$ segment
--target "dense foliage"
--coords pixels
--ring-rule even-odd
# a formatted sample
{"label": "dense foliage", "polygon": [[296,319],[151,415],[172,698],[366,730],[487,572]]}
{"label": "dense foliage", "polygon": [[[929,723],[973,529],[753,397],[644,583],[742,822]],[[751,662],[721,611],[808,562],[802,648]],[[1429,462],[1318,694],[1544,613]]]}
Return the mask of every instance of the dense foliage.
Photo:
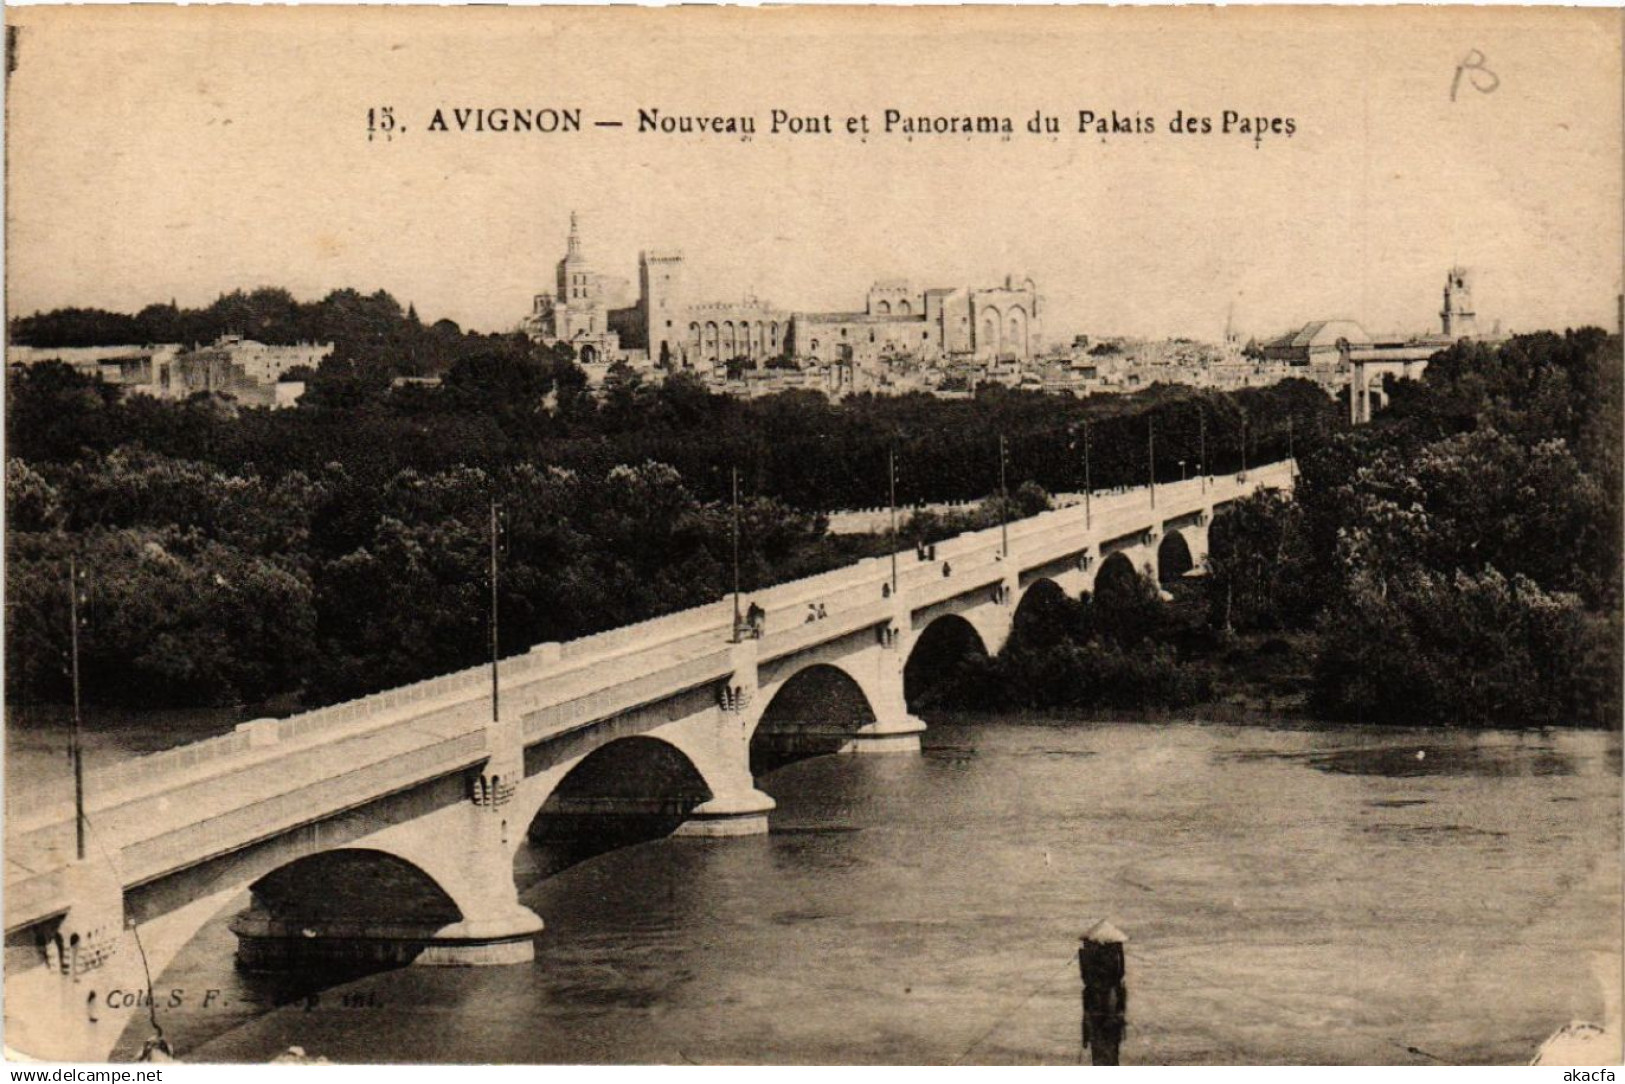
{"label": "dense foliage", "polygon": [[1183,624],[1180,615],[1164,601],[1159,587],[1144,575],[1130,573],[1105,579],[1081,599],[1070,599],[1051,585],[1040,585],[1023,600],[1007,646],[993,658],[972,652],[945,676],[924,685],[915,696],[917,707],[946,706],[979,709],[1106,709],[1135,711],[1184,707],[1209,699],[1214,687],[1206,674],[1183,664],[1176,643]]}
{"label": "dense foliage", "polygon": [[1620,725],[1621,433],[1621,358],[1619,338],[1588,330],[1521,336],[1499,346],[1463,342],[1433,358],[1423,380],[1396,385],[1392,408],[1367,429],[1338,436],[1304,459],[1294,501],[1261,497],[1242,503],[1212,534],[1210,607],[1217,623],[1245,630],[1306,629],[1317,634],[1313,707],[1327,716],[1376,722],[1460,725]]}

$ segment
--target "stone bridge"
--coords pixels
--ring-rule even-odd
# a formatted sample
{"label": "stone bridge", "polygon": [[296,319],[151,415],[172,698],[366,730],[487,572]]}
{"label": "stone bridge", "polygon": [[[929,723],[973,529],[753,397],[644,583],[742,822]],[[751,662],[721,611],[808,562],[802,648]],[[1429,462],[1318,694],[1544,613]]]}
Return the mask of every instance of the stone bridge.
{"label": "stone bridge", "polygon": [[500,663],[502,719],[492,721],[489,665],[290,718],[246,723],[227,735],[126,762],[87,780],[88,857],[75,862],[72,803],[62,794],[8,792],[5,910],[8,1046],[35,1057],[93,1062],[109,1058],[145,990],[204,925],[248,892],[248,906],[231,919],[242,967],[277,969],[316,964],[492,964],[530,961],[543,920],[520,903],[514,867],[527,839],[563,843],[619,839],[626,823],[687,835],[719,837],[766,832],[774,801],[756,786],[756,775],[789,757],[811,753],[916,751],[924,724],[907,709],[905,672],[930,641],[946,637],[993,654],[1003,647],[1023,598],[1045,580],[1076,597],[1113,569],[1160,574],[1201,568],[1214,515],[1242,494],[1291,485],[1291,465],[1277,464],[1240,476],[1205,478],[1116,494],[938,543],[931,554],[901,553],[886,557],[748,594],[740,604],[762,613],[755,627],[736,633],[731,599],[564,644],[548,643]]}

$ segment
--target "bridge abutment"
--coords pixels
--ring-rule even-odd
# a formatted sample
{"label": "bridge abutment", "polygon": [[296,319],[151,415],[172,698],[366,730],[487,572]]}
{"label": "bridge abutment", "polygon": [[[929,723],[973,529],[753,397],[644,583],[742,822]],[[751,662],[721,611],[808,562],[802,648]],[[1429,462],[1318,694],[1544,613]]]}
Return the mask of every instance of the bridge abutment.
{"label": "bridge abutment", "polygon": [[74,904],[40,945],[44,966],[25,969],[16,968],[9,958],[5,977],[7,1046],[31,1058],[72,1062],[105,1062],[131,1018],[149,1004],[142,955],[133,931],[125,928],[122,884],[114,871],[100,856],[68,866],[64,873]]}

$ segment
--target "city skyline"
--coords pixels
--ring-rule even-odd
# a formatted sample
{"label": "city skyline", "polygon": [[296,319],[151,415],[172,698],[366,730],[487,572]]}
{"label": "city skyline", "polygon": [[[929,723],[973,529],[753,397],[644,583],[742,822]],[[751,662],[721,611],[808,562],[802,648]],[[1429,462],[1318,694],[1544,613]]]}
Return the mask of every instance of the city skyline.
{"label": "city skyline", "polygon": [[[1620,106],[1604,13],[1575,13],[1530,36],[1486,20],[1474,42],[1501,67],[1507,89],[1451,95],[1452,59],[1477,16],[1417,13],[1412,34],[1371,36],[1356,12],[1317,12],[1285,33],[1264,14],[1236,12],[1151,35],[1147,16],[1114,16],[1088,37],[1023,38],[1019,16],[993,19],[1003,36],[958,35],[905,75],[888,64],[888,28],[908,21],[903,13],[876,15],[874,40],[844,47],[839,87],[822,78],[828,47],[796,31],[801,14],[780,19],[756,40],[783,57],[771,101],[756,91],[719,57],[689,55],[682,99],[662,75],[682,49],[678,13],[648,43],[626,43],[628,74],[611,90],[539,20],[534,31],[413,43],[411,80],[398,68],[388,24],[312,13],[299,50],[264,38],[250,12],[199,42],[167,31],[163,13],[120,13],[122,49],[62,18],[29,26],[12,84],[9,315],[73,305],[130,310],[158,300],[198,306],[229,290],[274,284],[310,300],[337,288],[384,289],[425,315],[488,331],[513,330],[551,279],[573,207],[590,227],[598,270],[633,279],[639,250],[680,249],[719,299],[754,294],[786,306],[851,308],[874,280],[994,282],[1013,272],[1042,284],[1052,341],[1072,334],[1219,337],[1230,314],[1243,332],[1264,338],[1317,318],[1350,317],[1375,332],[1421,330],[1435,325],[1439,274],[1458,262],[1475,270],[1480,317],[1508,330],[1613,323],[1620,284]],[[1157,134],[933,137],[679,137],[636,133],[638,108],[767,115],[772,100],[853,116],[889,105],[1026,118],[1041,107],[1073,127],[1080,108],[1156,121]],[[578,102],[590,124],[575,135],[430,134],[423,129],[437,107]],[[1295,135],[1253,139],[1170,134],[1174,113],[1217,113],[1229,104],[1293,116]],[[1019,50],[1027,67],[1066,73],[1042,98],[1003,87],[982,70]],[[408,130],[393,142],[366,141],[366,106],[388,103]],[[1555,31],[1577,51],[1570,71],[1542,67]],[[111,70],[129,91],[114,102],[95,89]],[[1161,78],[1153,85],[1135,73],[1154,56]],[[593,129],[593,117],[622,119],[623,129]],[[286,73],[307,67],[324,73],[318,84]],[[1367,62],[1381,48],[1381,78]]]}

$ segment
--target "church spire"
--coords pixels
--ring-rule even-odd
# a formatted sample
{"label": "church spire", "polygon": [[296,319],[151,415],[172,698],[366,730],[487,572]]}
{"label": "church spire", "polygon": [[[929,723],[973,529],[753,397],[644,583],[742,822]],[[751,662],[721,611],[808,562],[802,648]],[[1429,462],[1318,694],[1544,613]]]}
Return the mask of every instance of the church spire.
{"label": "church spire", "polygon": [[570,228],[567,251],[569,255],[576,256],[580,254],[580,241],[577,212],[572,210],[570,214]]}

